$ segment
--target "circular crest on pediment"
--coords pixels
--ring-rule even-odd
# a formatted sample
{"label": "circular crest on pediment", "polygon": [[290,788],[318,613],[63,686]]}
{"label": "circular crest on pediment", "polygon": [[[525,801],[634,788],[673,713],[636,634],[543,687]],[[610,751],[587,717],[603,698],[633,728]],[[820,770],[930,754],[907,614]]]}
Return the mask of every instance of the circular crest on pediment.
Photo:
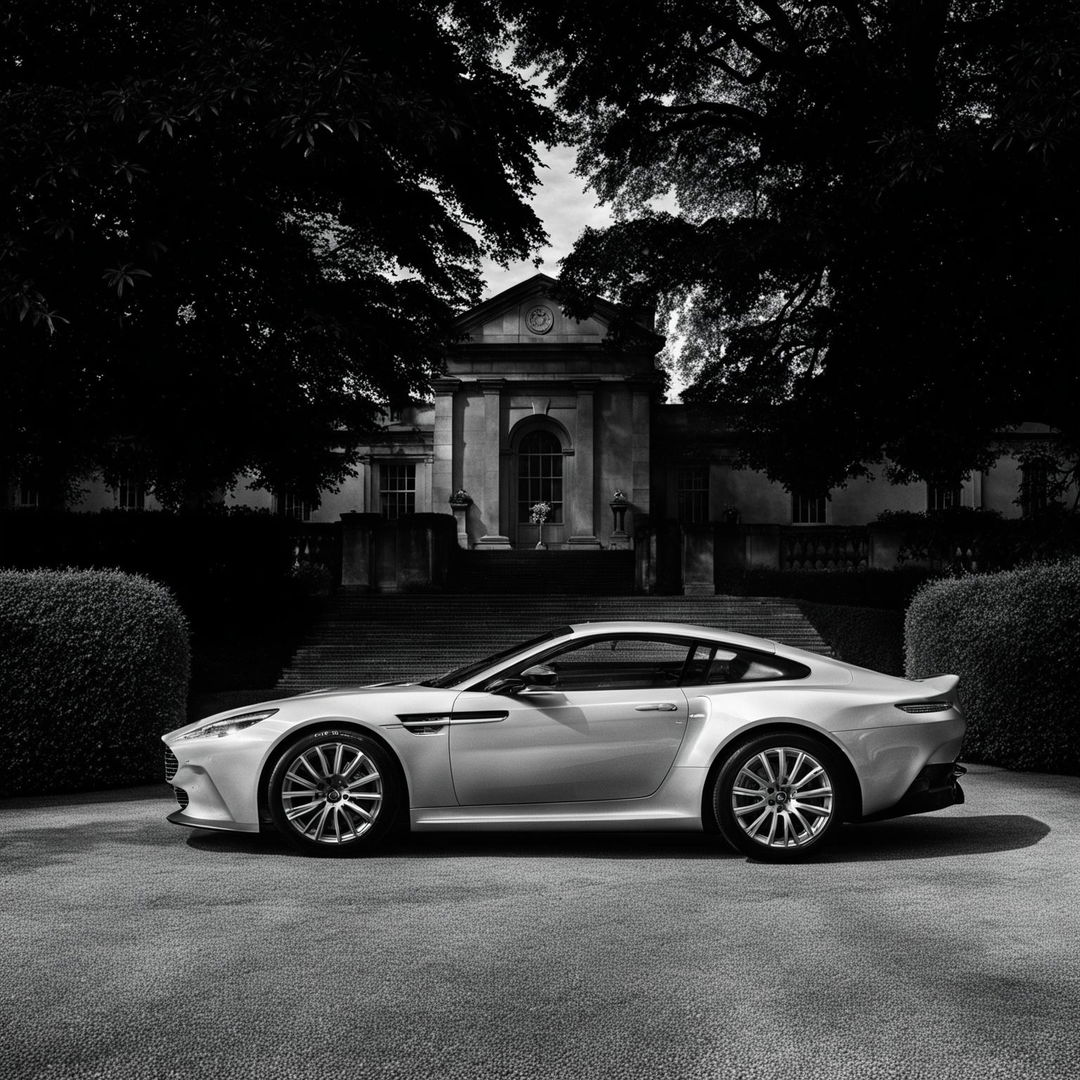
{"label": "circular crest on pediment", "polygon": [[535,305],[528,309],[525,315],[525,323],[529,332],[536,334],[545,334],[550,331],[554,323],[554,315],[550,308],[543,305]]}

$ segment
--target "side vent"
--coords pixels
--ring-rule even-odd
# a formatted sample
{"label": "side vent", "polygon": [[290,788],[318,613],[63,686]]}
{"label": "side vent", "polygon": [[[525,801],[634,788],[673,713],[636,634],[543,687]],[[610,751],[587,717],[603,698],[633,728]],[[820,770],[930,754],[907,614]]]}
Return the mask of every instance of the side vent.
{"label": "side vent", "polygon": [[165,778],[166,782],[171,782],[178,769],[178,760],[173,752],[167,747],[164,754],[165,772]]}
{"label": "side vent", "polygon": [[931,702],[924,702],[905,704],[896,704],[897,708],[908,713],[917,714],[933,713],[946,711],[952,707],[951,703],[947,701],[935,701]]}
{"label": "side vent", "polygon": [[434,735],[440,733],[448,724],[450,720],[449,714],[441,713],[437,714],[398,714],[398,720],[405,729],[416,735]]}

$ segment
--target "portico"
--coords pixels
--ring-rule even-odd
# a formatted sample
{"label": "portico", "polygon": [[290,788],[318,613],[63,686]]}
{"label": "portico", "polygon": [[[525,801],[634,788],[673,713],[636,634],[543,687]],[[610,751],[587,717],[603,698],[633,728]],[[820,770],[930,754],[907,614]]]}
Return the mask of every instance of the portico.
{"label": "portico", "polygon": [[620,313],[615,305],[599,302],[593,317],[580,321],[569,318],[549,295],[556,282],[544,275],[537,275],[461,316],[456,325],[462,339],[448,353],[445,376],[436,383],[432,493],[434,507],[445,506],[453,493],[465,490],[472,500],[465,517],[464,541],[477,549],[534,547],[539,532],[529,519],[530,506],[542,501],[553,507],[544,531],[544,543],[551,548],[592,549],[611,546],[613,523],[608,504],[616,490],[626,492],[631,515],[650,512],[650,426],[654,403],[663,383],[654,359],[664,340],[640,324],[634,345],[616,346],[610,336],[610,326]]}

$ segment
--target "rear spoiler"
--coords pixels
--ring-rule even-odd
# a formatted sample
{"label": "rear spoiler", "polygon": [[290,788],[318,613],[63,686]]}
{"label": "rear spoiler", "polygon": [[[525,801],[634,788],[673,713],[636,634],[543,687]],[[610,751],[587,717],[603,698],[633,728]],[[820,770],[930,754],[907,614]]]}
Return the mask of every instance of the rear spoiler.
{"label": "rear spoiler", "polygon": [[918,680],[914,680],[925,685],[937,694],[946,695],[952,694],[955,690],[959,682],[959,676],[952,674],[941,674]]}

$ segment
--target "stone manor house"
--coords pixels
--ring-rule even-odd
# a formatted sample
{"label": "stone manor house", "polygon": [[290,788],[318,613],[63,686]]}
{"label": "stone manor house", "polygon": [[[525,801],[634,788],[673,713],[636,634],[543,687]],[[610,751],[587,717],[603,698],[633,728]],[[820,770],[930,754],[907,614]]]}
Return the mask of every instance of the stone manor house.
{"label": "stone manor house", "polygon": [[[541,541],[548,550],[595,551],[643,548],[666,528],[669,542],[682,546],[679,558],[686,591],[708,590],[714,567],[765,566],[780,568],[894,566],[897,545],[868,527],[882,511],[982,507],[1015,517],[1045,504],[1045,477],[1023,476],[1018,447],[1053,438],[1048,427],[1030,424],[1002,437],[1002,455],[991,469],[951,483],[894,485],[881,478],[854,481],[833,492],[789,492],[760,473],[734,467],[734,437],[714,406],[665,404],[656,358],[664,339],[645,323],[639,345],[613,349],[604,343],[618,306],[598,300],[593,317],[580,322],[567,318],[550,296],[554,280],[539,273],[467,311],[457,320],[462,339],[450,350],[432,402],[401,411],[386,422],[378,439],[365,448],[362,464],[350,481],[310,506],[284,492],[276,495],[239,486],[225,495],[228,504],[261,507],[316,524],[350,519],[403,521],[417,514],[454,514],[458,547],[475,550],[535,549],[540,537],[529,511],[539,501],[551,504]],[[115,490],[92,484],[75,509],[155,507],[134,481]],[[639,551],[638,585],[648,590],[649,556]],[[19,491],[15,502],[33,495]]]}

